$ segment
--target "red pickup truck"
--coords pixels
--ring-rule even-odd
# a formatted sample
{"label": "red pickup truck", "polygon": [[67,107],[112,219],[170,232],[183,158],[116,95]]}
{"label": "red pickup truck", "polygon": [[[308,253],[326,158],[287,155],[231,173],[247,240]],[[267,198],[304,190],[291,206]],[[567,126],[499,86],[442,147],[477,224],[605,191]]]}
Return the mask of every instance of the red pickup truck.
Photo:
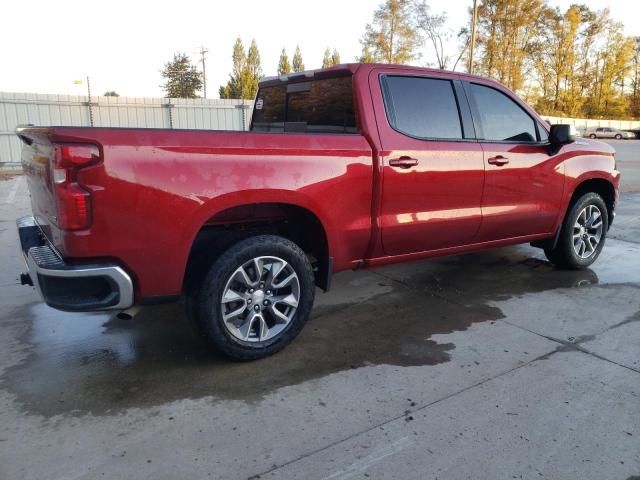
{"label": "red pickup truck", "polygon": [[18,220],[19,233],[29,272],[22,275],[23,283],[34,284],[49,306],[67,311],[116,310],[186,298],[187,311],[199,323],[215,348],[233,358],[247,360],[267,356],[281,349],[301,331],[312,307],[316,286],[328,291],[332,273],[526,242],[544,249],[549,260],[560,268],[582,268],[591,264],[601,252],[618,197],[619,175],[611,146],[588,139],[574,138],[568,125],[549,126],[528,106],[498,82],[477,76],[396,65],[353,64],[262,80],[255,103],[250,132],[57,127],[23,127],[17,133],[23,142],[22,162],[31,195],[33,215]]}

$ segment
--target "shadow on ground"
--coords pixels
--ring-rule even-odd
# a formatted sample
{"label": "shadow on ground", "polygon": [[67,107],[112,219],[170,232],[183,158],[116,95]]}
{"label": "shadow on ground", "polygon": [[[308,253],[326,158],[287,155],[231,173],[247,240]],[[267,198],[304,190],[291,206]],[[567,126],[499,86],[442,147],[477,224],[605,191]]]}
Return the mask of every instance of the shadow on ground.
{"label": "shadow on ground", "polygon": [[[29,356],[24,362],[6,371],[1,379],[3,387],[16,394],[18,402],[29,412],[50,416],[58,414],[112,414],[123,408],[152,406],[180,399],[208,396],[254,401],[278,388],[325,376],[342,370],[369,365],[386,364],[403,366],[432,365],[448,361],[456,345],[434,341],[433,335],[465,330],[473,323],[494,321],[502,317],[501,311],[487,303],[526,293],[594,284],[599,281],[595,271],[558,271],[546,262],[530,256],[533,249],[514,247],[355,274],[349,273],[335,276],[332,293],[323,295],[303,333],[293,344],[274,357],[254,363],[234,363],[212,354],[185,316],[181,304],[149,308],[141,312],[135,319],[126,321],[107,314],[74,314],[59,312],[38,303],[23,306],[9,313],[12,321],[28,321],[31,326],[23,341],[29,350]],[[350,291],[357,300],[350,303]]]}

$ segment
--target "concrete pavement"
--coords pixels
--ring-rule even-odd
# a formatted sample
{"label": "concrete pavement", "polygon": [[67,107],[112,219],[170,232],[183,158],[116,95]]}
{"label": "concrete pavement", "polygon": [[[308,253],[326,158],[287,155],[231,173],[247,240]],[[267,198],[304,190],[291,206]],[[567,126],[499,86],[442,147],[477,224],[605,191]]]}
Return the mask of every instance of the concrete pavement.
{"label": "concrete pavement", "polygon": [[608,242],[599,260],[588,271],[572,272],[555,270],[537,249],[521,246],[336,276],[331,294],[319,294],[313,317],[299,338],[282,353],[261,362],[238,364],[213,356],[184,317],[181,305],[149,308],[128,322],[107,314],[67,314],[44,307],[31,289],[16,285],[16,274],[21,268],[13,219],[29,210],[23,178],[0,182],[0,479],[122,479],[283,478],[320,479],[374,478],[425,479],[532,478],[631,479],[640,472],[640,194],[625,193]]}

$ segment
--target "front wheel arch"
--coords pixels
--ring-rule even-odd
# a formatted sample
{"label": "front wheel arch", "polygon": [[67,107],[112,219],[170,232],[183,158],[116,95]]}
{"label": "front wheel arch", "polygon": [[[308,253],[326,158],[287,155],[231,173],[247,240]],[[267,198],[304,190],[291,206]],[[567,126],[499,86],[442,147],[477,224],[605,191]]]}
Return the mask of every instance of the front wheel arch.
{"label": "front wheel arch", "polygon": [[612,183],[605,179],[599,178],[591,178],[583,181],[576,186],[569,201],[564,213],[563,220],[576,202],[580,198],[585,194],[591,192],[596,193],[601,196],[605,203],[607,211],[608,221],[608,225],[610,228],[612,221],[615,207],[616,197],[615,188]]}

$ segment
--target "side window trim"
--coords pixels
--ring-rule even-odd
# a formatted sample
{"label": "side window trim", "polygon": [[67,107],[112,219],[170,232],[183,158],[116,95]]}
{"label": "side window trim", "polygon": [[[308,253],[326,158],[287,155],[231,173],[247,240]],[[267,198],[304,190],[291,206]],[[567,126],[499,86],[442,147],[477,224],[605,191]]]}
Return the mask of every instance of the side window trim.
{"label": "side window trim", "polygon": [[[418,140],[429,141],[452,142],[477,142],[472,117],[466,97],[460,99],[461,87],[455,83],[460,83],[460,79],[423,75],[417,75],[395,74],[383,73],[379,75],[379,80],[383,97],[383,102],[387,121],[391,129],[404,136]],[[413,77],[425,79],[440,80],[445,80],[450,82],[452,87],[452,93],[456,102],[459,122],[463,137],[455,138],[420,137],[401,131],[396,128],[396,115],[391,93],[386,80],[389,76],[404,77]],[[469,135],[467,135],[467,129],[469,129]],[[467,123],[465,124],[465,114]]]}
{"label": "side window trim", "polygon": [[[484,143],[520,144],[537,145],[549,143],[541,141],[540,128],[538,121],[534,118],[516,102],[509,96],[499,90],[484,84],[475,82],[463,81],[462,83],[469,102],[478,140]],[[510,99],[514,104],[520,108],[525,115],[530,118],[534,125],[536,132],[536,140],[532,142],[501,140],[492,140],[484,138],[484,132],[482,126],[482,120],[471,86],[472,83],[476,83],[477,85],[495,90]]]}
{"label": "side window trim", "polygon": [[477,141],[478,136],[477,135],[477,129],[473,120],[473,116],[471,110],[471,106],[462,81],[458,79],[454,79],[453,84],[456,98],[462,123],[463,135],[464,139]]}

